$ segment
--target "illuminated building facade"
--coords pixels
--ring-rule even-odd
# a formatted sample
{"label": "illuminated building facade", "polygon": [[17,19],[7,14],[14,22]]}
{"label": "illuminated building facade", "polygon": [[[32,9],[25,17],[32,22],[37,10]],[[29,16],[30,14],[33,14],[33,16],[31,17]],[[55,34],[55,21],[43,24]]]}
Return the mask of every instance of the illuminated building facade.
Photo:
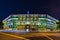
{"label": "illuminated building facade", "polygon": [[32,31],[36,30],[34,31],[40,31],[42,32],[45,31],[43,32],[48,31],[54,31],[58,30],[58,27],[56,23],[57,22],[59,21],[54,18],[46,14],[15,14],[17,15],[13,14],[15,15],[11,15],[7,17],[7,18],[3,20],[4,26],[3,25],[4,30],[21,30]]}

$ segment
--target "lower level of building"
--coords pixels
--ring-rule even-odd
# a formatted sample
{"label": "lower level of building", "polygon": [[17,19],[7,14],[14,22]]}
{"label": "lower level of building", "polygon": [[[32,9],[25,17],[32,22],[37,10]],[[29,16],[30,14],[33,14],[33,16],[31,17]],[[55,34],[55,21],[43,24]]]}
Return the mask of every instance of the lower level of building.
{"label": "lower level of building", "polygon": [[58,27],[53,27],[49,28],[45,26],[42,27],[38,25],[30,25],[26,24],[28,25],[19,25],[15,26],[17,25],[13,26],[6,27],[3,29],[8,30],[19,30],[30,31],[35,31],[44,32],[53,31],[57,31],[58,29]]}

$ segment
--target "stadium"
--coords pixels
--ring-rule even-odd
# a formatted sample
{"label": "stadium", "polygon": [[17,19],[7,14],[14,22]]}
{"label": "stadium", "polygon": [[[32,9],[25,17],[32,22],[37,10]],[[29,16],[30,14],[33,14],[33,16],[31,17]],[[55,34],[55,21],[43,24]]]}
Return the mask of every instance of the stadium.
{"label": "stadium", "polygon": [[3,28],[5,30],[19,30],[32,31],[38,31],[42,32],[53,31],[57,31],[58,29],[58,25],[56,24],[58,21],[58,20],[52,17],[47,14],[12,14],[14,15],[9,15],[8,17],[3,20],[3,25],[4,23]]}

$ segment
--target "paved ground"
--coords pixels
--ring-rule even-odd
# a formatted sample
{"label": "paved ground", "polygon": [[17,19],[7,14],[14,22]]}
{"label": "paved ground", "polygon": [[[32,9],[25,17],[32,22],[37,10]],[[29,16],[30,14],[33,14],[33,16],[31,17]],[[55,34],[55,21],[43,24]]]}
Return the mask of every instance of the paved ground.
{"label": "paved ground", "polygon": [[51,40],[43,36],[38,36],[40,37],[28,37],[28,39],[33,40]]}
{"label": "paved ground", "polygon": [[0,40],[23,40],[18,38],[17,38],[6,35],[0,33]]}
{"label": "paved ground", "polygon": [[23,32],[23,34],[19,33],[9,33],[5,32],[7,33],[0,32],[0,40],[30,40],[28,39],[33,40],[60,40],[60,33],[28,33],[24,34]]}

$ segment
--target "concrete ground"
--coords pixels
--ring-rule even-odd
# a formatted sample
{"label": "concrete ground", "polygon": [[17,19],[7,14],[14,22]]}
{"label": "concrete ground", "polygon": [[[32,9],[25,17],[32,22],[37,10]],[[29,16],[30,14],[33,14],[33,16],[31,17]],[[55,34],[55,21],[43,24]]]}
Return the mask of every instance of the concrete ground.
{"label": "concrete ground", "polygon": [[25,33],[13,32],[0,32],[0,40],[60,40],[60,33],[54,32],[33,32]]}

